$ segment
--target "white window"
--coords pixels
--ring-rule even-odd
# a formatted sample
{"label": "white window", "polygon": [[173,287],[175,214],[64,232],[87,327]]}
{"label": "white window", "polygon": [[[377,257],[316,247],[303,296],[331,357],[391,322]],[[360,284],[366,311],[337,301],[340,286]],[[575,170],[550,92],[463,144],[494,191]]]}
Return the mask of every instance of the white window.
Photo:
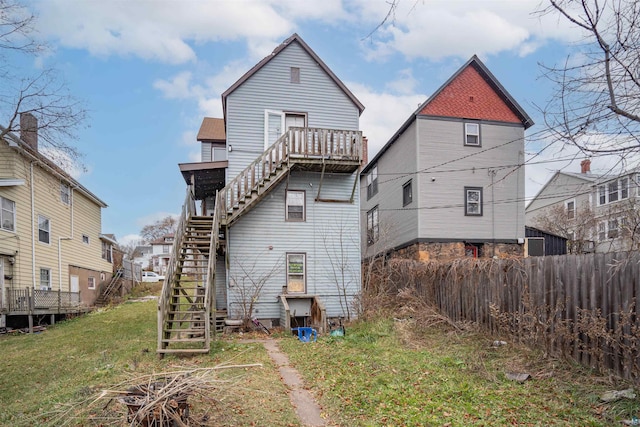
{"label": "white window", "polygon": [[598,186],[598,205],[603,205],[608,203],[612,203],[621,200],[628,199],[629,195],[629,177],[625,177],[620,179],[609,182],[603,185]]}
{"label": "white window", "polygon": [[465,187],[465,216],[483,216],[482,199],[482,193],[483,189],[480,187]]}
{"label": "white window", "polygon": [[620,193],[620,199],[627,199],[629,196],[629,181],[628,176],[624,178],[620,179],[619,189]]}
{"label": "white window", "polygon": [[82,236],[82,241],[84,244],[88,244],[90,243],[89,236],[84,234]]}
{"label": "white window", "polygon": [[40,289],[43,290],[50,290],[51,288],[51,270],[47,268],[40,268]]}
{"label": "white window", "polygon": [[14,201],[1,197],[0,198],[0,228],[4,230],[11,231],[16,231],[15,221],[16,211],[16,206]]}
{"label": "white window", "polygon": [[367,212],[367,244],[370,245],[374,244],[379,238],[379,225],[378,210],[378,206],[375,207]]}
{"label": "white window", "polygon": [[60,198],[62,203],[66,205],[70,205],[71,198],[70,187],[64,183],[60,183]]}
{"label": "white window", "polygon": [[50,223],[49,219],[39,214],[38,219],[38,237],[40,242],[48,244],[50,243]]}
{"label": "white window", "polygon": [[306,289],[305,283],[306,281],[306,253],[287,253],[287,291],[291,293],[305,293]]}
{"label": "white window", "polygon": [[603,185],[602,185],[598,187],[598,203],[599,205],[603,205],[606,204],[606,187]]}
{"label": "white window", "polygon": [[170,252],[170,247],[172,246],[168,245],[162,245],[162,248],[163,254],[169,254]]}
{"label": "white window", "polygon": [[95,277],[91,276],[89,276],[88,279],[88,286],[87,284],[88,289],[95,289]]}
{"label": "white window", "polygon": [[305,221],[305,191],[287,190],[286,193],[286,221]]}
{"label": "white window", "polygon": [[480,139],[480,129],[478,123],[465,123],[465,145],[477,146],[481,146]]}
{"label": "white window", "polygon": [[367,199],[369,199],[375,195],[378,191],[378,181],[377,166],[375,164],[367,176]]}
{"label": "white window", "polygon": [[566,207],[567,219],[574,219],[576,214],[575,205],[575,201],[567,201],[566,203]]}

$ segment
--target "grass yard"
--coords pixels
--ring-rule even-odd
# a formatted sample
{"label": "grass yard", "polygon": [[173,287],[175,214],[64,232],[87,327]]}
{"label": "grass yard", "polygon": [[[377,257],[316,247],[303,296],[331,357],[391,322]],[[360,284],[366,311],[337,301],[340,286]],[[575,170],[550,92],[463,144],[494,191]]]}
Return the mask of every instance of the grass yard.
{"label": "grass yard", "polygon": [[257,425],[290,426],[299,425],[279,376],[263,346],[259,344],[243,344],[221,340],[215,343],[211,354],[182,358],[168,356],[160,361],[156,354],[156,301],[124,304],[58,324],[39,334],[0,337],[0,426],[123,425],[125,408],[113,403],[105,411],[101,410],[108,400],[101,400],[91,405],[104,389],[112,389],[120,383],[138,378],[144,383],[148,374],[216,366],[223,363],[238,364],[263,363],[263,368],[248,368],[219,371],[220,389],[213,402],[208,401],[188,400],[194,405],[192,412],[198,419],[206,418],[208,425],[223,426]]}
{"label": "grass yard", "polygon": [[[414,324],[388,321],[360,324],[348,329],[345,338],[322,337],[317,343],[303,344],[294,340],[285,340],[280,344],[323,405],[330,418],[340,425],[349,426],[496,426],[510,425],[531,426],[601,426],[622,425],[620,421],[640,414],[640,404],[637,399],[605,404],[598,402],[603,391],[629,387],[624,384],[613,384],[576,367],[552,360],[543,360],[540,354],[512,345],[492,348],[492,339],[472,333],[456,333],[436,328],[428,329],[416,335]],[[533,378],[520,384],[506,378],[506,372],[530,373]]]}
{"label": "grass yard", "polygon": [[[333,424],[343,426],[488,426],[511,425],[536,426],[599,426],[620,425],[620,420],[640,414],[638,399],[602,404],[598,399],[602,392],[627,387],[557,361],[543,360],[539,354],[511,345],[495,348],[489,346],[492,339],[468,332],[453,332],[433,327],[418,334],[410,323],[382,321],[353,325],[344,338],[320,337],[317,343],[301,343],[294,336],[282,335],[280,345],[324,407]],[[241,343],[236,335],[215,341],[211,354],[180,358],[168,356],[160,361],[156,354],[156,302],[150,301],[124,304],[58,324],[39,334],[0,337],[0,425],[23,426],[60,426],[125,425],[125,407],[104,399],[95,401],[103,389],[123,389],[123,382],[138,384],[147,381],[150,374],[219,366],[263,363],[261,368],[243,368],[215,371],[216,392],[207,398],[190,398],[192,415],[199,425],[224,426],[300,426],[275,366],[262,345]],[[532,380],[520,383],[506,379],[505,372],[526,372],[532,374]]]}

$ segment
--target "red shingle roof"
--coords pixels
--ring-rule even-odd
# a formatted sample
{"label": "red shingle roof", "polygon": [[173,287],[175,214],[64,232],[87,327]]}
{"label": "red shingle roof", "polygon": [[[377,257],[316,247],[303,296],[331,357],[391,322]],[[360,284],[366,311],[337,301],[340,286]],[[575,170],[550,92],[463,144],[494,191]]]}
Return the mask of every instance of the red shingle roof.
{"label": "red shingle roof", "polygon": [[419,113],[428,115],[497,121],[513,123],[521,123],[521,119],[515,114],[513,110],[496,92],[472,64],[469,64],[433,98],[429,100]]}

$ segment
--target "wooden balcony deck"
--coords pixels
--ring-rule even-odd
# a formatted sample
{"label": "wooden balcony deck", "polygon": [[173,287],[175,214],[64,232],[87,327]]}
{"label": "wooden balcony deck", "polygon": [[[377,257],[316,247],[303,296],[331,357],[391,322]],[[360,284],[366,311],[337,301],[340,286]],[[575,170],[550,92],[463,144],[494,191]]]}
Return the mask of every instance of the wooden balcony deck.
{"label": "wooden balcony deck", "polygon": [[42,290],[27,288],[21,289],[6,289],[6,297],[2,302],[2,313],[9,315],[50,314],[58,314],[77,313],[87,311],[87,307],[82,306],[79,292],[74,292]]}

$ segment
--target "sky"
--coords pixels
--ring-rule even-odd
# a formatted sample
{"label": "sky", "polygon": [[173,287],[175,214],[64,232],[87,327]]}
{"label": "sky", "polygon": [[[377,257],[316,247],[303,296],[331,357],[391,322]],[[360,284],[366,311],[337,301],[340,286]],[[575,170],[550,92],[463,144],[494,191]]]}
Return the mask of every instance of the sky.
{"label": "sky", "polygon": [[[435,91],[475,53],[536,123],[526,134],[533,137],[545,127],[540,111],[553,94],[553,84],[544,77],[541,65],[563,64],[582,35],[556,16],[535,13],[546,4],[540,0],[397,0],[397,7],[385,22],[389,7],[388,0],[175,0],[26,0],[27,7],[37,15],[37,35],[47,42],[51,49],[33,60],[32,68],[55,67],[62,73],[71,93],[85,103],[89,116],[76,141],[72,141],[83,154],[84,171],[76,170],[73,177],[108,204],[102,215],[102,232],[114,234],[120,243],[135,241],[142,227],[168,215],[180,213],[186,189],[177,163],[200,161],[196,135],[203,117],[222,117],[221,93],[289,36],[297,32],[366,107],[360,119],[360,128],[369,140],[369,158],[373,157],[414,110]],[[556,170],[579,172],[580,158],[557,150],[546,150],[526,167],[526,197],[534,195]],[[540,148],[532,142],[525,147],[529,158]],[[594,160],[592,170],[606,167]]]}

